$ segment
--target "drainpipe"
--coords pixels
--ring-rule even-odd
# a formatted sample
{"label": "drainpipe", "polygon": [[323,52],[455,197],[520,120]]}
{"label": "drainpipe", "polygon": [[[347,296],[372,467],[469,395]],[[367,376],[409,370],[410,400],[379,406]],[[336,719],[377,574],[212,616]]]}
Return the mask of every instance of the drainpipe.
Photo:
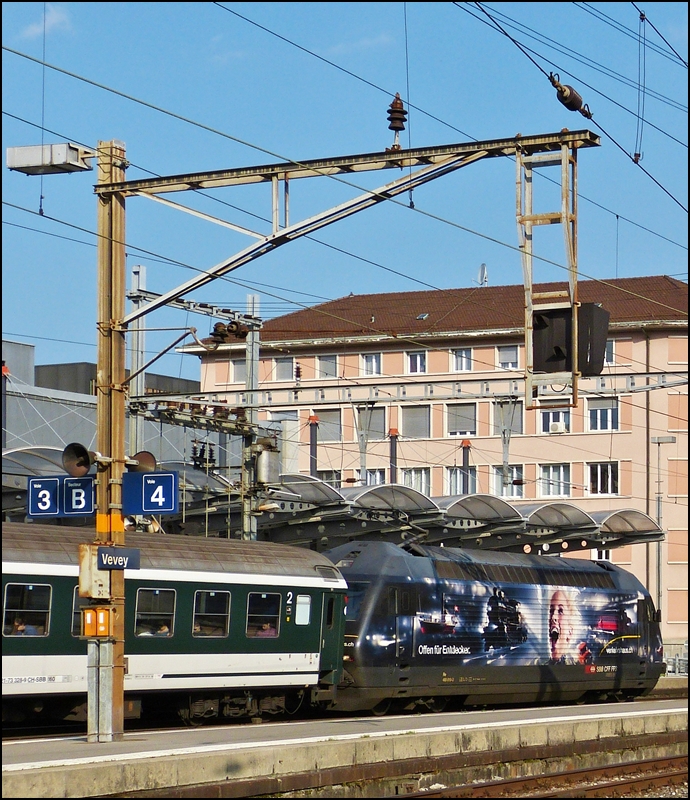
{"label": "drainpipe", "polygon": [[461,489],[462,494],[469,494],[469,457],[471,445],[471,441],[466,439],[461,441],[462,453]]}
{"label": "drainpipe", "polygon": [[398,429],[394,428],[389,429],[390,445],[390,474],[389,476],[391,484],[397,483],[397,446],[399,434]]}
{"label": "drainpipe", "polygon": [[318,423],[319,419],[317,415],[309,416],[310,434],[310,475],[315,478],[317,477],[317,439]]}

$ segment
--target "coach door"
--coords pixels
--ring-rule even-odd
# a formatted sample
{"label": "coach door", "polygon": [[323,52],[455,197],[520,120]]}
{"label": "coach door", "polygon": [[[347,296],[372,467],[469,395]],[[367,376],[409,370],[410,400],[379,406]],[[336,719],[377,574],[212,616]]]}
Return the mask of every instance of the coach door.
{"label": "coach door", "polygon": [[343,603],[341,594],[331,593],[323,593],[321,628],[321,658],[320,667],[322,671],[335,670],[342,668],[341,651],[343,636]]}

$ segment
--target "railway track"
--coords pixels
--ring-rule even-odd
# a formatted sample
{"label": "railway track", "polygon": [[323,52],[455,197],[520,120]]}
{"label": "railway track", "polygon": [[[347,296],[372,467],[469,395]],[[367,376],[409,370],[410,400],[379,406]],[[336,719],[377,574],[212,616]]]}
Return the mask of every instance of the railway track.
{"label": "railway track", "polygon": [[680,784],[688,781],[688,756],[642,760],[612,766],[565,771],[548,775],[530,776],[459,786],[434,789],[406,794],[408,798],[488,798],[511,797],[548,798],[569,797],[595,797],[606,798],[628,796],[637,791],[645,791],[672,784]]}

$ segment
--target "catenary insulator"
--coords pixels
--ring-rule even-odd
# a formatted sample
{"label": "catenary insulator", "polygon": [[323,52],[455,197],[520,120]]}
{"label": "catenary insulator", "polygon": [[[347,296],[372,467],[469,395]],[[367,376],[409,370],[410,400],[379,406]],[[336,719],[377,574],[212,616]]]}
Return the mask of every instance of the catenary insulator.
{"label": "catenary insulator", "polygon": [[583,102],[582,98],[570,85],[560,85],[557,89],[557,99],[569,110],[574,111],[578,111],[582,108]]}
{"label": "catenary insulator", "polygon": [[405,110],[401,99],[399,93],[396,93],[395,98],[389,107],[388,113],[389,129],[395,131],[401,131],[405,130],[405,123],[407,115],[407,111]]}

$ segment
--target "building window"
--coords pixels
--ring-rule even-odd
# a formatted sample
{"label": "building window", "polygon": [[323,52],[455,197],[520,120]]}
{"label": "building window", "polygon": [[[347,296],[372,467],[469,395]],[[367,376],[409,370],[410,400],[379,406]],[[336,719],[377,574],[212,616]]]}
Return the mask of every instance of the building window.
{"label": "building window", "polygon": [[275,364],[274,375],[276,381],[292,381],[294,378],[294,359],[291,357],[279,357],[275,359]]}
{"label": "building window", "polygon": [[317,360],[318,370],[318,378],[325,379],[337,378],[337,355],[326,355],[324,356],[318,356]]}
{"label": "building window", "polygon": [[554,433],[569,432],[570,428],[570,413],[568,409],[558,408],[551,409],[542,407],[541,416],[541,427],[542,433]]}
{"label": "building window", "polygon": [[570,496],[570,466],[566,464],[541,465],[541,492],[542,496],[555,496],[566,497]]}
{"label": "building window", "polygon": [[504,428],[516,434],[522,434],[523,430],[523,407],[522,402],[508,400],[510,401],[497,401],[494,405],[494,434],[499,436]]}
{"label": "building window", "polygon": [[175,590],[165,589],[149,589],[141,588],[137,590],[135,613],[135,636],[149,636],[172,637],[174,629],[173,625],[176,594]]}
{"label": "building window", "polygon": [[507,484],[504,479],[504,471],[503,466],[494,467],[494,492],[497,496],[508,497],[515,497],[519,498],[523,497],[523,469],[522,465],[509,465],[508,468]]}
{"label": "building window", "polygon": [[601,463],[593,463],[589,464],[589,476],[590,474],[589,488],[590,494],[618,494],[618,464],[615,462],[605,462]]}
{"label": "building window", "polygon": [[[366,469],[366,479],[363,484],[369,486],[374,485],[381,485],[385,484],[385,469]],[[360,483],[362,482],[362,472],[358,469],[356,472],[357,478]]]}
{"label": "building window", "polygon": [[592,551],[592,556],[594,560],[601,561],[611,561],[611,549],[597,549]]}
{"label": "building window", "polygon": [[410,487],[428,496],[430,492],[430,468],[409,468],[402,470],[403,481],[403,485]]}
{"label": "building window", "polygon": [[362,357],[363,373],[365,376],[372,375],[381,375],[381,353],[372,353],[370,354],[363,354]]}
{"label": "building window", "polygon": [[501,369],[518,369],[518,345],[511,345],[509,346],[498,346],[498,364]]}
{"label": "building window", "polygon": [[447,407],[447,414],[448,436],[457,436],[476,435],[476,404],[470,403],[468,404],[449,404]]}
{"label": "building window", "polygon": [[426,373],[426,352],[424,351],[408,353],[408,374]]}
{"label": "building window", "polygon": [[608,339],[606,343],[604,361],[604,365],[609,366],[614,366],[614,339]]}
{"label": "building window", "polygon": [[430,437],[430,410],[429,406],[408,406],[402,408],[402,428],[401,432],[403,436],[409,439]]}
{"label": "building window", "polygon": [[239,383],[246,384],[247,373],[246,366],[246,359],[234,359],[230,362],[232,381],[234,383]]}
{"label": "building window", "polygon": [[229,592],[214,590],[200,590],[195,592],[194,613],[192,627],[192,635],[196,637],[210,637],[223,638],[228,636],[230,615],[230,603],[231,597]]}
{"label": "building window", "polygon": [[456,372],[471,371],[472,367],[471,358],[471,348],[463,348],[461,349],[457,349],[453,351],[453,370]]}
{"label": "building window", "polygon": [[368,441],[375,440],[381,440],[386,438],[385,417],[385,408],[376,408],[358,407],[358,424],[360,432],[366,432]]}
{"label": "building window", "polygon": [[618,430],[618,400],[615,398],[590,398],[588,401],[590,430],[593,431],[603,430],[610,431]]}
{"label": "building window", "polygon": [[470,466],[466,469],[456,466],[447,468],[447,492],[449,496],[476,493],[476,466]]}
{"label": "building window", "polygon": [[340,409],[319,409],[317,413],[318,418],[317,437],[317,442],[332,441],[341,441],[341,413]]}
{"label": "building window", "polygon": [[341,486],[341,471],[337,470],[321,470],[317,472],[317,478],[338,490]]}

